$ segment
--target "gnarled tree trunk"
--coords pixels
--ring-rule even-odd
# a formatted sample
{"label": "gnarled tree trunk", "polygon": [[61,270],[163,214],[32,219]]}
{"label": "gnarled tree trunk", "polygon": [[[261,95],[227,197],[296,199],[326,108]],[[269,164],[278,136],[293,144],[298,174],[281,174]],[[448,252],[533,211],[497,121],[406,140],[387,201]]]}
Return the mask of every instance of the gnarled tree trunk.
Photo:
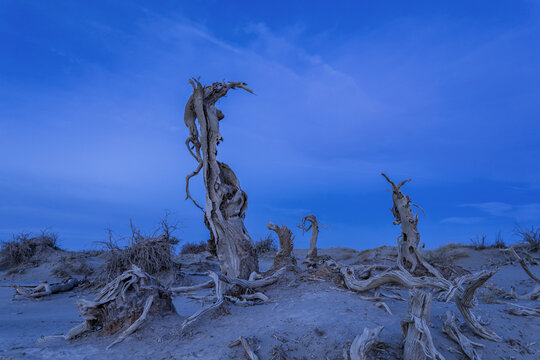
{"label": "gnarled tree trunk", "polygon": [[401,192],[401,187],[412,179],[408,179],[403,181],[397,185],[392,181],[383,173],[381,175],[392,185],[392,195],[393,205],[391,211],[395,218],[394,225],[401,225],[401,234],[398,238],[398,268],[409,271],[413,274],[419,263],[424,266],[427,270],[438,278],[442,278],[440,272],[424,260],[419,252],[418,247],[420,240],[420,236],[417,229],[418,219],[418,214],[414,215],[411,208],[412,203],[409,196],[405,195]]}
{"label": "gnarled tree trunk", "polygon": [[[222,272],[229,276],[247,279],[253,271],[258,271],[258,261],[253,242],[244,225],[244,219],[247,208],[247,196],[241,188],[238,180],[232,169],[224,163],[217,161],[217,146],[222,139],[219,129],[219,121],[224,118],[223,113],[215,107],[215,103],[231,89],[241,88],[251,93],[244,82],[232,82],[214,83],[209,86],[202,86],[198,80],[189,80],[193,87],[193,92],[186,105],[184,119],[191,135],[185,142],[191,154],[198,162],[197,168],[186,177],[186,196],[194,202],[196,206],[202,209],[192,197],[189,192],[189,179],[203,170],[204,183],[206,190],[205,218],[211,231]],[[195,122],[196,118],[199,122],[200,134]]]}
{"label": "gnarled tree trunk", "polygon": [[296,258],[292,255],[293,247],[293,243],[294,237],[290,229],[288,229],[285,225],[279,226],[270,222],[266,225],[268,229],[274,231],[278,235],[279,241],[279,249],[274,259],[274,269],[277,270],[285,266],[290,265],[296,265]]}
{"label": "gnarled tree trunk", "polygon": [[[310,229],[312,230],[310,244],[307,256],[308,259],[313,260],[317,259],[318,254],[317,253],[317,249],[316,245],[318,237],[319,229],[320,224],[319,223],[314,215],[308,215],[303,217],[301,223],[298,227],[303,230],[303,232],[309,231]],[[306,224],[309,223],[309,225]]]}

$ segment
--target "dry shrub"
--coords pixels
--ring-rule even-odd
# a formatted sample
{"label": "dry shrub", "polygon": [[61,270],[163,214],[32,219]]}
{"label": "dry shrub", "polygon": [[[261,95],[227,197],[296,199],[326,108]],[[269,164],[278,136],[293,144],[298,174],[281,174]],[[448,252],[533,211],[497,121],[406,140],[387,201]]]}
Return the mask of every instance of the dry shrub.
{"label": "dry shrub", "polygon": [[530,229],[519,226],[517,223],[514,229],[514,233],[521,238],[521,242],[529,244],[530,250],[534,252],[538,251],[540,248],[540,228],[536,228],[532,225]]}
{"label": "dry shrub", "polygon": [[127,245],[123,247],[118,246],[118,240],[114,238],[112,231],[109,228],[109,235],[108,240],[99,243],[107,250],[104,254],[105,260],[103,268],[107,278],[111,279],[130,269],[132,265],[136,265],[145,272],[151,274],[155,274],[161,271],[170,270],[174,265],[173,259],[174,251],[174,245],[178,244],[179,240],[173,234],[177,227],[168,223],[168,217],[167,214],[160,223],[159,227],[151,236],[145,236],[141,234],[140,230],[134,227],[130,220],[131,230],[131,236],[126,239],[119,239],[127,241]]}
{"label": "dry shrub", "polygon": [[30,233],[22,233],[13,235],[13,240],[1,243],[0,252],[0,266],[10,268],[15,267],[19,265],[33,263],[38,264],[43,260],[41,255],[52,250],[59,250],[56,244],[57,242],[57,234],[44,230],[43,230],[40,235],[32,237]]}
{"label": "dry shrub", "polygon": [[455,264],[456,260],[462,258],[469,257],[469,253],[466,250],[457,248],[457,247],[450,246],[454,250],[448,250],[448,246],[444,246],[438,249],[426,253],[426,258],[429,263],[440,271],[443,276],[448,279],[453,279],[460,276],[470,273],[470,272],[459,265]]}
{"label": "dry shrub", "polygon": [[198,244],[194,242],[185,243],[182,247],[180,253],[183,254],[198,254],[207,251],[207,243],[204,241],[199,242]]}
{"label": "dry shrub", "polygon": [[277,248],[276,241],[272,236],[271,234],[268,234],[265,239],[262,239],[262,238],[254,243],[257,255],[259,255],[273,251],[277,251],[278,249]]}

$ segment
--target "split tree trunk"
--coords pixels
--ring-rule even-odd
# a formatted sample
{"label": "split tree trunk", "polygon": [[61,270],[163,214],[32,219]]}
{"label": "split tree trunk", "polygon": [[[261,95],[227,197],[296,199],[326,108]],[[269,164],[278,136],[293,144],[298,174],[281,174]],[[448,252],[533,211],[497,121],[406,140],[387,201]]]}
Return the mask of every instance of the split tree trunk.
{"label": "split tree trunk", "polygon": [[[194,202],[196,206],[202,209],[189,194],[189,179],[203,170],[204,183],[206,190],[205,218],[211,231],[211,236],[216,244],[216,251],[222,272],[229,276],[247,279],[251,273],[258,270],[258,261],[253,242],[244,225],[244,219],[247,208],[247,196],[241,188],[238,180],[232,169],[224,163],[217,161],[217,146],[222,139],[219,129],[219,121],[224,117],[221,111],[215,107],[215,103],[231,89],[241,88],[251,93],[252,91],[243,82],[232,82],[214,83],[209,86],[202,86],[197,79],[189,80],[193,87],[193,93],[186,104],[184,120],[190,132],[190,137],[185,141],[191,154],[198,162],[197,168],[186,177],[186,196]],[[199,122],[200,134],[195,122],[196,118]]]}
{"label": "split tree trunk", "polygon": [[277,270],[285,266],[290,265],[296,265],[296,260],[293,254],[292,256],[293,247],[293,243],[294,237],[290,229],[288,229],[285,225],[279,226],[270,222],[266,225],[268,229],[274,231],[278,235],[279,241],[279,249],[274,259],[274,270]]}

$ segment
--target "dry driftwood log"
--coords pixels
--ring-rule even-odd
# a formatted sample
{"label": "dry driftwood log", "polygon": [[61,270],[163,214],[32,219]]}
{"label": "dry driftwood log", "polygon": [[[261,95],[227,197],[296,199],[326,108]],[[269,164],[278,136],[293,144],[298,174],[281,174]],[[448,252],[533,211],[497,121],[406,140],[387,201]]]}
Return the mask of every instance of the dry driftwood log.
{"label": "dry driftwood log", "polygon": [[413,289],[410,291],[409,310],[409,315],[401,324],[402,333],[404,337],[404,360],[418,360],[427,359],[444,360],[444,357],[438,352],[433,343],[432,337],[428,326],[429,322],[432,294],[424,292],[418,289]]}
{"label": "dry driftwood log", "polygon": [[61,283],[55,284],[49,284],[46,280],[36,287],[29,289],[25,289],[25,288],[14,285],[14,288],[16,292],[15,297],[32,298],[38,298],[51,295],[57,293],[65,292],[69,291],[73,289],[79,285],[79,280],[72,278],[66,280]]}
{"label": "dry driftwood log", "polygon": [[107,349],[122,341],[136,330],[145,320],[149,314],[156,315],[163,315],[174,311],[170,291],[159,284],[157,280],[133,264],[131,269],[125,272],[103,287],[94,301],[79,300],[77,304],[80,315],[84,318],[85,322],[70,330],[66,335],[49,337],[42,339],[59,338],[70,340],[87,331],[100,328],[109,335],[122,331],[118,338],[109,345]]}
{"label": "dry driftwood log", "polygon": [[319,226],[323,227],[317,220],[314,214],[302,217],[301,224],[296,227],[302,229],[303,233],[307,232],[311,229],[312,231],[311,236],[310,243],[307,255],[307,259],[312,260],[316,260],[318,255],[317,253],[317,249],[316,245],[319,231]]}
{"label": "dry driftwood log", "polygon": [[[184,119],[190,133],[186,143],[189,152],[198,162],[197,168],[186,177],[186,197],[192,200],[197,207],[202,208],[191,196],[189,192],[189,180],[202,170],[206,192],[205,221],[211,231],[222,272],[229,276],[247,279],[253,271],[258,271],[258,261],[253,242],[244,225],[244,219],[247,208],[247,196],[240,186],[238,179],[233,171],[227,164],[217,161],[217,146],[222,139],[219,129],[219,121],[224,118],[223,113],[215,107],[216,102],[227,94],[230,89],[243,89],[252,93],[245,83],[239,82],[216,82],[209,86],[203,86],[196,78],[189,81],[193,87],[193,92],[186,105]],[[199,128],[195,125],[198,119]]]}
{"label": "dry driftwood log", "polygon": [[450,311],[446,311],[446,320],[442,323],[443,332],[451,339],[459,345],[463,352],[469,359],[474,360],[479,360],[481,359],[475,348],[478,347],[485,347],[482,344],[473,342],[466,337],[459,329],[456,323],[456,319],[454,313]]}
{"label": "dry driftwood log", "polygon": [[530,293],[522,295],[517,294],[515,287],[512,287],[512,297],[519,300],[536,300],[540,298],[540,279],[536,275],[532,273],[525,261],[518,255],[513,246],[509,248],[502,251],[509,251],[516,259],[520,264],[529,277],[535,281],[535,287]]}
{"label": "dry driftwood log", "polygon": [[293,243],[294,237],[290,229],[288,229],[285,225],[279,226],[270,222],[266,225],[268,229],[274,231],[278,235],[279,241],[279,249],[274,259],[274,268],[276,270],[288,265],[296,265],[296,259],[292,253],[293,249]]}
{"label": "dry driftwood log", "polygon": [[349,354],[351,360],[368,360],[368,354],[377,343],[378,341],[378,337],[383,329],[383,326],[379,326],[373,329],[364,328],[362,335],[357,336],[354,340],[351,346]]}
{"label": "dry driftwood log", "polygon": [[403,270],[407,270],[413,273],[419,264],[425,267],[430,273],[439,278],[443,278],[440,272],[423,259],[418,248],[420,241],[420,236],[417,229],[418,221],[418,213],[414,215],[410,206],[418,206],[411,203],[410,196],[402,194],[401,187],[412,179],[407,179],[396,185],[393,181],[391,181],[384,173],[380,174],[392,185],[392,195],[393,205],[391,211],[395,218],[394,225],[401,225],[401,234],[398,238],[398,267]]}

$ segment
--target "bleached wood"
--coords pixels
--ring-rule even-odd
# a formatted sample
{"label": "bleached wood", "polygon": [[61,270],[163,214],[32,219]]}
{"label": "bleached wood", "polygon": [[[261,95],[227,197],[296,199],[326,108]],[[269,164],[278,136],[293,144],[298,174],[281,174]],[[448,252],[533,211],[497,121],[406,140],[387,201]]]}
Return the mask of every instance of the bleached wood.
{"label": "bleached wood", "polygon": [[318,237],[319,230],[319,226],[323,226],[317,221],[317,219],[313,214],[302,217],[301,224],[296,227],[302,229],[303,233],[309,231],[310,229],[312,230],[309,248],[306,258],[312,260],[316,260],[318,255],[316,245]]}
{"label": "bleached wood", "polygon": [[535,275],[529,268],[525,261],[518,255],[513,246],[512,246],[507,249],[502,250],[505,251],[509,251],[519,263],[528,276],[535,282],[535,286],[533,290],[529,293],[523,295],[519,295],[514,287],[512,287],[512,291],[511,293],[513,298],[520,300],[535,300],[540,299],[540,278]]}
{"label": "bleached wood", "polygon": [[456,323],[456,319],[454,313],[450,311],[446,311],[446,319],[442,325],[443,332],[451,339],[458,344],[463,352],[469,359],[474,360],[481,360],[480,356],[476,350],[476,347],[484,347],[484,345],[479,343],[473,342],[466,337],[459,329]]}
{"label": "bleached wood", "polygon": [[293,243],[294,237],[290,229],[286,226],[282,224],[281,227],[270,222],[266,225],[268,229],[274,231],[278,235],[279,243],[279,249],[274,259],[273,263],[276,270],[288,265],[296,265],[296,259],[292,253],[294,247]]}
{"label": "bleached wood", "polygon": [[248,358],[248,359],[253,360],[259,360],[259,358],[255,353],[250,347],[246,340],[246,339],[241,336],[240,337],[239,339],[241,343]]}
{"label": "bleached wood", "polygon": [[362,335],[357,336],[352,343],[350,348],[349,355],[351,360],[368,360],[368,354],[377,343],[378,341],[378,337],[383,329],[383,326],[379,326],[373,329],[364,328]]}
{"label": "bleached wood", "polygon": [[436,350],[428,325],[429,324],[430,310],[432,297],[431,293],[427,293],[417,289],[410,290],[409,311],[409,315],[401,324],[402,333],[404,338],[404,347],[403,360],[421,360],[425,359],[444,360],[444,357]]}
{"label": "bleached wood", "polygon": [[[189,180],[202,170],[206,190],[205,223],[211,231],[211,240],[216,246],[216,251],[222,272],[229,276],[247,279],[253,271],[258,271],[258,260],[253,243],[244,225],[244,219],[247,208],[247,196],[241,188],[238,180],[232,169],[226,164],[217,160],[217,146],[222,139],[219,129],[219,121],[223,119],[223,113],[215,107],[215,103],[221,98],[225,96],[230,89],[243,89],[252,92],[243,82],[216,82],[209,86],[203,86],[196,78],[189,81],[193,87],[193,92],[186,105],[184,119],[190,134],[186,142],[188,150],[197,162],[197,168],[186,177],[186,196],[194,202],[197,207],[202,208],[193,199],[189,193]],[[197,128],[196,120],[198,120],[199,128]]]}
{"label": "bleached wood", "polygon": [[438,278],[443,278],[439,271],[425,261],[420,253],[418,248],[420,241],[420,236],[417,229],[418,221],[418,213],[414,215],[411,208],[412,204],[409,196],[402,193],[401,188],[406,183],[411,181],[411,179],[407,179],[396,185],[393,181],[392,182],[385,173],[380,174],[392,185],[392,196],[393,204],[391,211],[395,218],[394,225],[401,225],[401,234],[398,238],[398,260],[397,264],[400,269],[409,271],[413,273],[419,264],[423,266],[432,274]]}

